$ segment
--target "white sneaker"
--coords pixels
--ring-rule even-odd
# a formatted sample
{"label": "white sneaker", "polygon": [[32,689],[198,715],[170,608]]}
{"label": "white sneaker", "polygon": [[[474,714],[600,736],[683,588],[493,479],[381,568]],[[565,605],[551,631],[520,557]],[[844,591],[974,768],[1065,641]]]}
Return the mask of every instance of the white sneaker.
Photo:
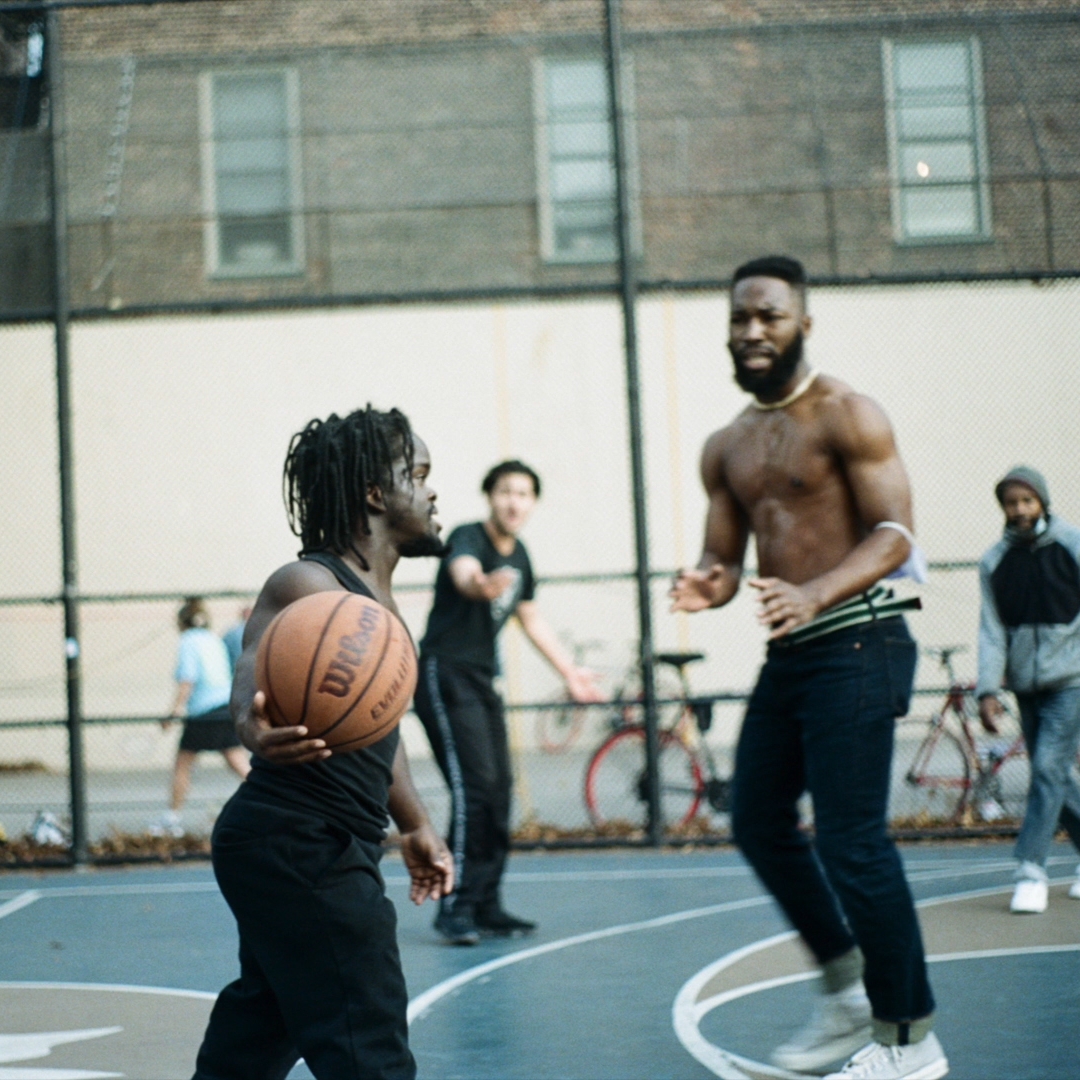
{"label": "white sneaker", "polygon": [[1076,879],[1070,887],[1067,896],[1074,899],[1080,900],[1080,866],[1078,866]]}
{"label": "white sneaker", "polygon": [[1016,885],[1009,908],[1013,913],[1024,914],[1036,914],[1045,912],[1048,902],[1048,886],[1046,882],[1035,880],[1025,879],[1019,881]]}
{"label": "white sneaker", "polygon": [[840,1072],[828,1075],[824,1080],[939,1080],[947,1075],[949,1068],[948,1061],[936,1036],[932,1032],[919,1042],[903,1046],[890,1046],[872,1042],[856,1053]]}
{"label": "white sneaker", "polygon": [[861,982],[856,982],[841,992],[819,995],[808,1023],[788,1041],[776,1049],[771,1056],[772,1062],[782,1068],[795,1072],[813,1072],[849,1056],[866,1043],[871,1036],[871,1006]]}
{"label": "white sneaker", "polygon": [[166,837],[179,838],[183,836],[185,831],[178,812],[171,810],[166,810],[151,822],[147,829],[148,834],[154,837]]}

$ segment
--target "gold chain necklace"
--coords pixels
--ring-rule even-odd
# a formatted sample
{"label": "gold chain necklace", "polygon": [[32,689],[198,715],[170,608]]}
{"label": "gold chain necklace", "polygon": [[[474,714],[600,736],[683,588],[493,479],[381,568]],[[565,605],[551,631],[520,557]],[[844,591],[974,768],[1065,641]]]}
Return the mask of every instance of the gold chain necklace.
{"label": "gold chain necklace", "polygon": [[769,411],[783,408],[791,404],[807,392],[815,380],[818,374],[817,370],[812,370],[808,374],[791,393],[779,401],[770,403],[762,403],[755,398],[751,399],[751,406],[761,411]]}

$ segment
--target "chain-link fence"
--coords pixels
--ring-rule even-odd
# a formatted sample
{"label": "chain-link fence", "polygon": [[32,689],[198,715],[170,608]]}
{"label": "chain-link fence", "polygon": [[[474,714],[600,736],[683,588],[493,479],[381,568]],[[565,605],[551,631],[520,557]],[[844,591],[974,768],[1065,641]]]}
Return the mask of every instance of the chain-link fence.
{"label": "chain-link fence", "polygon": [[[280,470],[289,436],[312,417],[370,402],[401,406],[432,449],[442,515],[448,525],[485,516],[479,478],[494,460],[519,455],[543,474],[546,495],[525,537],[544,579],[540,609],[585,663],[627,704],[567,710],[557,680],[511,626],[503,644],[521,841],[642,838],[641,806],[613,815],[590,806],[585,795],[591,755],[618,723],[638,718],[635,508],[648,524],[656,652],[703,652],[685,671],[714,760],[675,764],[702,781],[729,775],[742,698],[752,683],[763,645],[750,598],[691,619],[666,614],[669,570],[696,561],[705,501],[696,474],[703,439],[742,408],[725,350],[726,283],[739,261],[774,249],[802,258],[813,278],[809,351],[816,365],[864,390],[886,406],[916,493],[918,535],[934,566],[912,629],[925,645],[967,645],[956,670],[971,678],[978,597],[974,561],[998,534],[993,481],[1017,459],[1040,464],[1053,485],[1055,510],[1080,515],[1080,487],[1069,454],[1077,376],[1065,357],[1080,327],[1080,3],[824,0],[814,4],[623,0],[620,78],[629,234],[638,293],[639,416],[627,411],[607,35],[603,0],[243,0],[242,2],[0,4],[0,347],[9,391],[0,399],[5,564],[0,566],[0,822],[10,838],[48,827],[41,811],[65,824],[70,804],[65,614],[77,613],[89,840],[146,832],[167,801],[178,730],[158,720],[169,710],[179,599],[208,596],[215,629],[225,630],[274,568],[294,556],[280,501]],[[899,738],[892,813],[898,829],[1000,827],[1017,819],[1024,784],[1021,762],[957,810],[948,784],[908,782],[924,728],[904,724]],[[184,825],[202,837],[235,781],[216,754],[201,754]],[[431,563],[402,564],[402,605],[413,633],[422,633],[430,600]],[[443,817],[446,794],[417,723],[404,723],[420,787]],[[929,655],[922,661],[913,715],[927,717],[943,701],[946,675]],[[708,791],[682,835],[726,836],[727,816],[709,806]],[[636,508],[630,432],[641,421],[644,501]],[[70,378],[70,424],[57,426],[56,374]],[[683,694],[673,666],[658,667],[662,700]],[[71,499],[62,503],[56,472],[62,431]],[[631,792],[637,792],[640,753],[627,741]],[[75,587],[59,522],[72,529]],[[986,742],[972,750],[976,763],[1001,756]]]}

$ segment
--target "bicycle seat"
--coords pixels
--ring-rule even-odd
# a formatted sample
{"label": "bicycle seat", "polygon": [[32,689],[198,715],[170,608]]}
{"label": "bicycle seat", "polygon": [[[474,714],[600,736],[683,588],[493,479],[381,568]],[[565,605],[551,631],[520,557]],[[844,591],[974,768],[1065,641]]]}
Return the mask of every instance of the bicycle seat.
{"label": "bicycle seat", "polygon": [[668,664],[677,668],[681,668],[690,663],[705,659],[704,654],[695,652],[693,653],[662,653],[654,654],[654,661],[658,663]]}
{"label": "bicycle seat", "polygon": [[968,651],[968,646],[964,644],[947,646],[925,646],[922,652],[946,662],[953,655]]}

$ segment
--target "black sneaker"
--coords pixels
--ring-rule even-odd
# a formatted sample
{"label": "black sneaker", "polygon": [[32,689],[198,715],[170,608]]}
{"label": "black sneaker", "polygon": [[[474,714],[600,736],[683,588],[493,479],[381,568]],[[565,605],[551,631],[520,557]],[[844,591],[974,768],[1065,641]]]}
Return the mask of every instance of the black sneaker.
{"label": "black sneaker", "polygon": [[526,936],[535,932],[537,928],[537,923],[516,917],[501,909],[495,909],[487,912],[477,911],[475,918],[475,925],[483,936],[505,937]]}
{"label": "black sneaker", "polygon": [[435,920],[434,927],[446,942],[453,945],[472,946],[479,944],[480,936],[477,926],[469,914],[440,911]]}

